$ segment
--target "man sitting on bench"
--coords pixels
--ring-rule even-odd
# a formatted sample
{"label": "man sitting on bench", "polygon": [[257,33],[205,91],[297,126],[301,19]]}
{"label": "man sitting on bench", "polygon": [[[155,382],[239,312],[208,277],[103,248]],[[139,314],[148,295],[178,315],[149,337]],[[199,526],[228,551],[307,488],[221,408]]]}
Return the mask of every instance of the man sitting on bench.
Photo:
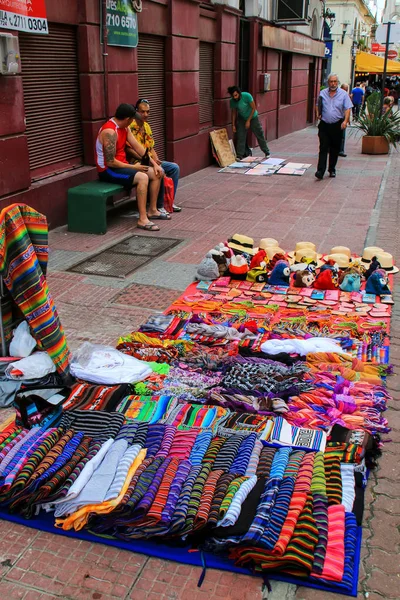
{"label": "man sitting on bench", "polygon": [[[159,227],[151,221],[151,218],[160,219],[160,213],[157,209],[157,199],[163,172],[159,165],[151,159],[151,167],[139,164],[130,165],[127,160],[125,150],[127,143],[133,148],[140,157],[144,156],[145,150],[135,139],[129,128],[135,116],[135,108],[129,104],[120,104],[116,110],[114,117],[106,122],[100,129],[96,142],[96,158],[99,180],[122,185],[129,193],[135,185],[137,188],[136,195],[139,213],[137,227],[149,231],[159,231]],[[147,193],[149,190],[149,213],[146,212]]]}

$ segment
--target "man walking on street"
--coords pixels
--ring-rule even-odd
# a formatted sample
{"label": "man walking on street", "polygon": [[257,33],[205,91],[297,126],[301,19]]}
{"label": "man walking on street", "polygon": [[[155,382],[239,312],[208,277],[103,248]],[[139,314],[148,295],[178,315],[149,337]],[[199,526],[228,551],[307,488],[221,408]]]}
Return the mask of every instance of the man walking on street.
{"label": "man walking on street", "polygon": [[349,123],[352,104],[347,92],[339,88],[339,82],[337,74],[331,74],[328,78],[328,88],[321,90],[316,109],[317,117],[320,121],[318,126],[320,143],[318,164],[315,178],[322,180],[326,170],[328,155],[329,153],[329,163],[328,170],[331,177],[336,177],[336,166],[341,144],[342,136],[342,130],[346,129]]}
{"label": "man walking on street", "polygon": [[351,96],[350,97],[352,101],[353,105],[353,118],[358,119],[360,112],[362,106],[364,101],[364,91],[359,82],[358,82],[351,92]]}
{"label": "man walking on street", "polygon": [[242,159],[245,155],[247,132],[250,128],[257,139],[260,147],[267,158],[271,155],[265,138],[262,126],[259,120],[255,102],[250,93],[246,92],[242,92],[240,88],[236,86],[231,86],[227,90],[231,97],[230,104],[232,119],[232,126],[233,132],[237,134],[236,149],[238,160]]}

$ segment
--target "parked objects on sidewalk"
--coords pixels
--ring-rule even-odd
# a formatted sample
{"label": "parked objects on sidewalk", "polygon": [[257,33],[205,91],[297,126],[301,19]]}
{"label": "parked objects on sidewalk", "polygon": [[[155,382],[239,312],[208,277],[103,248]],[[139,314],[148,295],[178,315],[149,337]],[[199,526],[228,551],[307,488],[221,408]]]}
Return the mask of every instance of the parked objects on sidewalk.
{"label": "parked objects on sidewalk", "polygon": [[400,138],[400,115],[398,111],[393,112],[391,108],[385,112],[381,112],[380,102],[382,98],[378,92],[375,92],[366,100],[367,110],[360,114],[359,118],[354,124],[354,128],[364,133],[362,140],[362,153],[367,154],[388,154],[391,145],[396,149]]}
{"label": "parked objects on sidewalk", "polygon": [[74,357],[70,369],[80,380],[38,399],[37,394],[54,374],[24,384],[24,397],[16,385],[17,420],[0,431],[0,517],[22,523],[29,518],[33,527],[112,545],[181,562],[270,577],[330,591],[356,596],[360,556],[364,491],[369,471],[374,468],[383,448],[381,436],[390,430],[383,414],[390,397],[386,389],[386,376],[390,375],[389,339],[393,278],[398,271],[390,254],[379,248],[366,248],[361,258],[345,246],[336,246],[323,256],[312,241],[299,241],[293,249],[282,249],[277,238],[264,238],[258,242],[246,234],[236,233],[209,250],[197,273],[200,277],[164,313],[151,316],[138,330],[120,338],[116,350],[86,343]]}

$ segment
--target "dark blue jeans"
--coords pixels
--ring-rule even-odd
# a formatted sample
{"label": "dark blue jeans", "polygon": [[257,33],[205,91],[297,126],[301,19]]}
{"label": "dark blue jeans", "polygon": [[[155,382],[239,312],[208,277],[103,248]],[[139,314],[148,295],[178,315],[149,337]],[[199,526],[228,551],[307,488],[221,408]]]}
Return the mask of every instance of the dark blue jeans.
{"label": "dark blue jeans", "polygon": [[[173,180],[174,188],[174,198],[175,200],[178,187],[180,171],[179,165],[175,163],[166,161],[162,161],[161,166],[167,176]],[[164,208],[164,180],[162,177],[157,203],[157,208]]]}

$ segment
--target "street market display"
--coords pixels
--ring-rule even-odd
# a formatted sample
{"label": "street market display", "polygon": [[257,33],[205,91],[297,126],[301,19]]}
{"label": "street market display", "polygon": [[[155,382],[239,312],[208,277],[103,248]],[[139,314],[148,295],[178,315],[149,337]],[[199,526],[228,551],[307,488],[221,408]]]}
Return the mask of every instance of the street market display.
{"label": "street market display", "polygon": [[[273,238],[263,238],[257,247],[249,236],[237,234],[208,252],[198,269],[198,279],[162,314],[151,315],[139,330],[119,338],[117,349],[85,343],[69,363],[74,382],[66,387],[56,371],[36,381],[17,381],[4,375],[0,385],[12,382],[16,387],[10,398],[16,408],[16,419],[0,432],[0,517],[34,527],[196,565],[211,567],[247,573],[356,596],[365,489],[369,471],[375,467],[383,446],[382,435],[388,433],[386,377],[391,373],[389,346],[392,278],[398,271],[390,254],[379,248],[366,248],[361,258],[342,246],[322,256],[311,242],[300,242],[288,253]],[[6,373],[18,371],[18,360]]]}

